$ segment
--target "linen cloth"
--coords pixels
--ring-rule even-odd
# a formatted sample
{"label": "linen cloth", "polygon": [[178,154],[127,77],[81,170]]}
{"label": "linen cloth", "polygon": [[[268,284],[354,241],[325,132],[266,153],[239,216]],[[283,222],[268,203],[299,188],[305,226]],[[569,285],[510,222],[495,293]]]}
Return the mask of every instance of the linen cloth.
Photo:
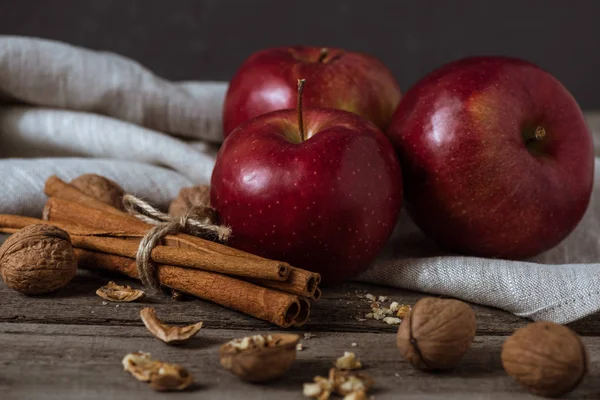
{"label": "linen cloth", "polygon": [[[0,212],[39,216],[46,199],[43,190],[45,179],[54,173],[67,181],[83,173],[97,173],[117,181],[125,190],[164,208],[183,186],[209,183],[218,145],[223,139],[221,128],[221,111],[227,84],[223,82],[172,82],[162,79],[132,60],[110,53],[92,51],[49,40],[0,35]],[[594,193],[589,209],[579,227],[559,246],[531,260],[511,261],[468,257],[444,253],[423,235],[404,213],[389,243],[370,269],[357,278],[361,281],[394,286],[434,294],[450,296],[503,309],[523,317],[567,323],[600,310],[600,184],[598,176],[600,165],[597,158]]]}

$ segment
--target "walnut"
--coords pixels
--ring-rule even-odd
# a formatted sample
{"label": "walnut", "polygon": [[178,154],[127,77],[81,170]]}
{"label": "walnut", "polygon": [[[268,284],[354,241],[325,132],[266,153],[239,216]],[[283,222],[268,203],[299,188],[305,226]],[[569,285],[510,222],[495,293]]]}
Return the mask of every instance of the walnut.
{"label": "walnut", "polygon": [[403,357],[415,367],[424,370],[442,370],[454,368],[470,347],[476,331],[475,317],[471,308],[465,303],[457,300],[428,297],[417,302],[409,313],[404,318],[399,328],[397,336],[397,346]]}
{"label": "walnut", "polygon": [[171,364],[152,359],[149,353],[138,352],[128,354],[123,358],[122,363],[124,370],[129,372],[137,379],[144,382],[149,382],[152,388],[158,391],[165,391],[182,390],[190,386],[193,381],[192,377],[186,369],[176,364]]}
{"label": "walnut", "polygon": [[54,291],[66,285],[76,275],[77,265],[69,234],[63,230],[51,225],[35,224],[26,227],[8,238],[0,249],[0,274],[8,287],[25,294],[41,294]]}
{"label": "walnut", "polygon": [[132,302],[141,298],[146,294],[143,290],[134,289],[130,286],[117,285],[114,281],[110,281],[108,284],[97,289],[96,294],[100,297],[106,300],[113,302]]}
{"label": "walnut", "polygon": [[154,308],[150,307],[146,307],[140,311],[140,315],[143,322],[147,328],[155,337],[168,344],[177,344],[185,341],[197,334],[202,327],[203,323],[201,322],[191,325],[180,327],[167,325],[161,322],[157,317]]}
{"label": "walnut", "polygon": [[120,210],[124,210],[124,206],[122,201],[125,191],[115,182],[107,178],[94,174],[84,174],[69,182],[80,191],[87,195],[95,198]]}
{"label": "walnut", "polygon": [[171,203],[169,209],[169,214],[180,217],[188,215],[193,218],[200,220],[208,218],[208,220],[214,223],[216,220],[216,213],[214,209],[210,207],[210,187],[207,185],[201,185],[182,188],[178,195]]}
{"label": "walnut", "polygon": [[278,377],[284,374],[289,368],[296,357],[296,346],[299,340],[299,336],[294,334],[274,334],[272,335],[257,335],[240,339],[233,340],[225,344],[220,347],[220,361],[222,366],[245,381],[252,382],[264,382]]}
{"label": "walnut", "polygon": [[544,396],[553,397],[560,396],[575,389],[580,383],[588,370],[588,356],[587,351],[579,336],[567,327],[550,322],[535,322],[517,330],[504,343],[501,356],[503,366],[507,373],[534,394]]}

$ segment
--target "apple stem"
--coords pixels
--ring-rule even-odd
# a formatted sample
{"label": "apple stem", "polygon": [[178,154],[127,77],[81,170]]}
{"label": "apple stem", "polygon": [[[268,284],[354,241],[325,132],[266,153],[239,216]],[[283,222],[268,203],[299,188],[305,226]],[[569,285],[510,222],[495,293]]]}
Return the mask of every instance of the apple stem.
{"label": "apple stem", "polygon": [[329,49],[327,48],[321,48],[320,53],[320,57],[319,55],[318,61],[319,63],[323,63],[325,59],[328,55],[329,53]]}
{"label": "apple stem", "polygon": [[539,141],[543,139],[546,135],[546,130],[541,126],[537,126],[539,127],[536,127],[534,135],[536,141]]}
{"label": "apple stem", "polygon": [[305,83],[305,79],[298,79],[297,103],[298,128],[300,135],[300,140],[302,143],[305,139],[304,125],[303,118],[303,109],[302,105],[304,85]]}

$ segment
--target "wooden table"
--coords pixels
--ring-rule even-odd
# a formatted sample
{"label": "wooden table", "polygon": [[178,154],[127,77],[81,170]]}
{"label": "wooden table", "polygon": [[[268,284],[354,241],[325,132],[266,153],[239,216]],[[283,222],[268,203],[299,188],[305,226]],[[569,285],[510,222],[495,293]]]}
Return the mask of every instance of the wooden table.
{"label": "wooden table", "polygon": [[[302,399],[302,383],[311,381],[314,375],[325,375],[335,359],[347,351],[355,351],[376,382],[372,395],[377,399],[508,399],[512,400],[534,398],[503,372],[499,357],[502,343],[511,332],[529,322],[499,310],[474,305],[478,327],[474,345],[457,370],[451,373],[428,374],[415,370],[401,359],[395,345],[396,328],[374,320],[360,321],[356,319],[369,311],[369,304],[356,295],[357,291],[387,296],[402,303],[413,304],[422,294],[382,287],[351,283],[325,289],[323,299],[314,305],[311,320],[300,332],[314,332],[315,337],[302,341],[304,346],[291,370],[281,379],[267,385],[245,384],[220,367],[218,355],[218,346],[229,339],[278,330],[272,325],[201,300],[176,301],[154,294],[141,302],[120,304],[107,303],[95,295],[95,290],[110,279],[140,287],[138,283],[113,275],[81,272],[68,287],[55,294],[41,297],[26,297],[10,290],[1,282],[0,291],[0,399],[103,399]],[[127,353],[139,350],[149,352],[158,359],[181,364],[188,368],[197,383],[191,390],[181,393],[157,393],[122,370],[121,359]],[[571,324],[572,328],[582,335],[591,355],[591,373],[567,399],[600,399],[600,313]],[[183,324],[204,321],[204,327],[192,341],[180,347],[169,346],[152,337],[139,319],[139,309],[151,304],[166,322]]]}

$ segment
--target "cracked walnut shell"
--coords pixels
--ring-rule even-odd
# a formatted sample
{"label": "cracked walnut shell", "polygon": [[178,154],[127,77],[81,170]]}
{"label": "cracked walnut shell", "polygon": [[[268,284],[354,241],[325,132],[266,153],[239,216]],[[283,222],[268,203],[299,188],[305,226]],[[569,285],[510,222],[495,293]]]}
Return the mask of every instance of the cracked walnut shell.
{"label": "cracked walnut shell", "polygon": [[476,331],[475,316],[470,306],[460,300],[426,297],[417,302],[404,318],[399,328],[397,336],[397,346],[403,357],[415,367],[424,370],[444,370],[454,368],[470,347]]}
{"label": "cracked walnut shell", "polygon": [[221,365],[228,370],[242,379],[249,382],[265,382],[276,378],[282,375],[289,369],[296,357],[296,346],[299,340],[299,336],[294,334],[274,334],[270,335],[258,335],[230,341],[221,346],[219,351]]}
{"label": "cracked walnut shell", "polygon": [[571,391],[579,385],[588,370],[588,357],[586,349],[579,336],[567,327],[550,322],[540,321],[528,325],[515,331],[504,343],[501,356],[503,366],[507,373],[534,394],[551,397],[559,396]]}
{"label": "cracked walnut shell", "polygon": [[76,274],[77,264],[69,234],[63,230],[51,225],[35,224],[26,227],[9,237],[0,248],[0,274],[8,287],[22,293],[32,295],[52,292],[66,285]]}

